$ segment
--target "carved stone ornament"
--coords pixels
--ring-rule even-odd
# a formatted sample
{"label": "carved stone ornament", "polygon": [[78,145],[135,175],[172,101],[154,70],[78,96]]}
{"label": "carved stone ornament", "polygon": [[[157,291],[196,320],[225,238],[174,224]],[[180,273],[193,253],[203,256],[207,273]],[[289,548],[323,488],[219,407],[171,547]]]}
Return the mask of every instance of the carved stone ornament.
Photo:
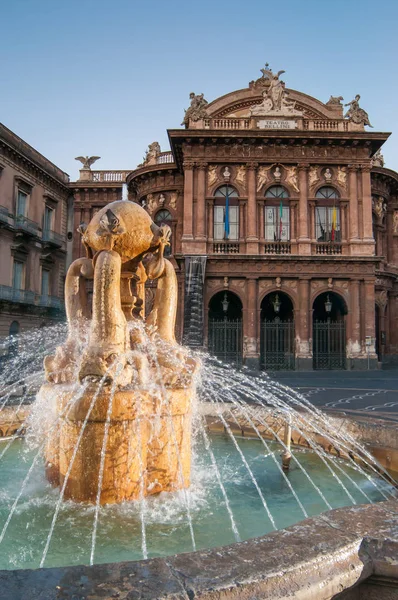
{"label": "carved stone ornament", "polygon": [[155,199],[153,194],[148,194],[146,198],[146,208],[149,214],[152,214],[157,207],[157,203]]}
{"label": "carved stone ornament", "polygon": [[319,181],[318,168],[315,166],[311,167],[310,166],[309,175],[309,186],[312,187]]}
{"label": "carved stone ornament", "polygon": [[344,167],[338,167],[337,170],[337,181],[338,183],[341,187],[346,189],[347,185],[347,175],[346,168]]}
{"label": "carved stone ornament", "polygon": [[329,105],[336,106],[334,105],[341,106],[342,106],[342,102],[344,98],[341,96],[335,97],[331,95],[327,103],[326,102],[326,106],[331,106]]}
{"label": "carved stone ornament", "polygon": [[383,215],[387,208],[386,205],[385,201],[383,197],[379,196],[379,197],[373,199],[372,203],[374,212],[380,221],[382,219]]}
{"label": "carved stone ornament", "polygon": [[235,179],[238,184],[244,189],[246,188],[246,166],[244,165],[240,165],[237,169]]}
{"label": "carved stone ornament", "polygon": [[229,181],[230,177],[231,177],[231,173],[228,167],[226,167],[223,172],[223,174],[224,180]]}
{"label": "carved stone ornament", "polygon": [[276,277],[275,283],[277,288],[281,288],[282,282],[280,277]]}
{"label": "carved stone ornament", "polygon": [[156,141],[150,144],[149,144],[148,148],[146,152],[143,164],[145,166],[156,164],[157,158],[159,155],[161,151],[160,144]]}
{"label": "carved stone ornament", "polygon": [[263,167],[265,166],[258,168],[257,179],[257,192],[260,192],[261,188],[267,183],[268,179],[268,173],[271,167]]}
{"label": "carved stone ornament", "polygon": [[330,183],[332,179],[332,173],[329,168],[327,168],[324,173],[324,176],[326,183]]}
{"label": "carved stone ornament", "polygon": [[229,284],[229,279],[226,275],[224,278],[224,287],[227,288],[228,288]]}
{"label": "carved stone ornament", "polygon": [[385,161],[384,162],[384,157],[382,154],[380,148],[373,156],[371,160],[371,163],[372,167],[384,167]]}
{"label": "carved stone ornament", "polygon": [[329,289],[333,288],[333,280],[332,278],[328,278],[328,288],[331,288]]}
{"label": "carved stone ornament", "polygon": [[374,127],[370,123],[369,118],[367,112],[363,109],[359,107],[359,102],[360,96],[358,93],[352,101],[343,106],[349,106],[349,108],[344,116],[346,118],[356,124],[362,124],[370,127]]}
{"label": "carved stone ornament", "polygon": [[215,165],[208,167],[208,184],[209,188],[213,186],[216,182],[218,178],[217,175],[217,166]]}
{"label": "carved stone ornament", "polygon": [[165,203],[166,199],[163,193],[161,193],[158,200],[159,206],[163,207]]}
{"label": "carved stone ornament", "polygon": [[379,305],[384,309],[385,309],[387,305],[388,299],[387,291],[386,290],[382,290],[378,292],[376,292],[376,299]]}
{"label": "carved stone ornament", "polygon": [[273,174],[273,176],[276,182],[279,183],[281,179],[282,174],[280,170],[279,166],[277,166],[274,171]]}
{"label": "carved stone ornament", "polygon": [[204,98],[204,94],[197,95],[191,91],[190,95],[190,99],[191,103],[189,108],[185,112],[184,118],[181,125],[189,126],[189,120],[195,122],[201,119],[208,117],[207,108],[208,102]]}
{"label": "carved stone ornament", "polygon": [[393,216],[393,233],[394,235],[398,235],[398,211],[396,210],[395,209]]}
{"label": "carved stone ornament", "polygon": [[297,167],[284,167],[286,171],[286,183],[292,187],[296,192],[300,192],[299,191],[297,172]]}
{"label": "carved stone ornament", "polygon": [[253,106],[250,111],[250,116],[302,116],[303,112],[295,109],[295,102],[288,99],[288,93],[285,88],[285,83],[279,79],[280,75],[286,71],[282,70],[275,74],[266,62],[265,68],[260,70],[263,74],[262,78],[265,88],[262,93],[263,97],[261,104]]}
{"label": "carved stone ornament", "polygon": [[172,209],[176,210],[177,206],[178,192],[171,192],[169,198],[169,205]]}
{"label": "carved stone ornament", "polygon": [[101,158],[102,157],[96,156],[90,156],[92,157],[87,156],[83,157],[84,156],[79,156],[74,159],[81,162],[83,166],[82,169],[87,170],[91,170],[91,165]]}

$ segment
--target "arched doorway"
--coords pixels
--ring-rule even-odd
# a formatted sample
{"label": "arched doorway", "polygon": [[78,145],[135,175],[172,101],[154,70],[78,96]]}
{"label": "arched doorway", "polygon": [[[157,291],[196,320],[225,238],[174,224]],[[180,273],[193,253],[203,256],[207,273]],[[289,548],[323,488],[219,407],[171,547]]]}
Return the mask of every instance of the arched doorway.
{"label": "arched doorway", "polygon": [[347,313],[347,307],[342,297],[334,292],[325,292],[316,297],[313,304],[313,369],[346,369],[346,337],[345,316]]}
{"label": "arched doorway", "polygon": [[209,303],[208,330],[208,351],[226,363],[242,364],[242,305],[241,301],[237,295],[229,291],[223,291],[215,294],[211,299]]}
{"label": "arched doorway", "polygon": [[261,308],[260,365],[262,369],[271,370],[293,370],[295,366],[294,341],[294,315],[292,302],[288,295],[282,292],[276,292],[266,295],[261,304]]}

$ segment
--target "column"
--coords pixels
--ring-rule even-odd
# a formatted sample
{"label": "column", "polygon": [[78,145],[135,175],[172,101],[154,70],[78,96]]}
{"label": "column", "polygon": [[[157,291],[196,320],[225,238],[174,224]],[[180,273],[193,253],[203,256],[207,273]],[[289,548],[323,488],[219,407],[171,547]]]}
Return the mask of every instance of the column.
{"label": "column", "polygon": [[349,175],[349,214],[350,218],[349,227],[349,236],[350,242],[357,242],[359,238],[358,215],[358,200],[357,177],[357,167],[354,165],[348,165]]}
{"label": "column", "polygon": [[309,221],[308,198],[308,174],[309,164],[302,164],[298,166],[299,176],[299,221],[298,232],[299,254],[304,255],[311,255],[311,247],[309,231]]}
{"label": "column", "polygon": [[244,364],[248,367],[257,370],[259,369],[259,358],[257,332],[258,326],[257,317],[258,284],[257,279],[247,279],[246,286],[246,310],[244,310]]}
{"label": "column", "polygon": [[258,254],[258,246],[257,221],[256,192],[256,169],[259,163],[252,162],[247,164],[247,177],[248,197],[247,210],[246,251],[249,254]]}
{"label": "column", "polygon": [[366,338],[371,339],[371,343],[367,347],[367,360],[370,369],[377,368],[377,356],[375,350],[375,281],[374,278],[364,281],[364,293],[362,297],[362,303],[361,311],[364,315],[365,321],[365,334]]}
{"label": "column", "polygon": [[205,215],[206,211],[205,198],[205,182],[208,163],[204,162],[200,162],[196,164],[198,169],[197,182],[197,217],[195,237],[198,240],[204,241],[206,238],[206,224]]}
{"label": "column", "polygon": [[298,300],[299,308],[295,312],[296,344],[296,366],[297,370],[312,370],[313,366],[312,361],[312,352],[310,344],[312,309],[309,305],[310,295],[310,279],[299,279]]}
{"label": "column", "polygon": [[194,163],[191,161],[184,161],[183,165],[184,169],[184,190],[183,213],[183,230],[182,241],[193,239],[193,175]]}
{"label": "column", "polygon": [[372,211],[371,179],[370,173],[371,167],[367,165],[362,165],[361,169],[362,183],[362,198],[363,220],[363,236],[364,242],[370,244],[369,252],[373,254],[374,243],[373,236]]}

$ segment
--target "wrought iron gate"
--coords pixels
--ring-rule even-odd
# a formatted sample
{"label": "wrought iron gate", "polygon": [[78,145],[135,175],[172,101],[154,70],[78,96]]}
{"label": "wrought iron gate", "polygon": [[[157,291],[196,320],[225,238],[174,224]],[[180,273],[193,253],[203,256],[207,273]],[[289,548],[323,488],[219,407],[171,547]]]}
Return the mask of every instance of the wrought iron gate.
{"label": "wrought iron gate", "polygon": [[225,319],[223,320],[209,319],[208,342],[208,348],[209,352],[217,357],[224,362],[229,363],[234,363],[240,365],[242,362],[242,319],[232,320]]}
{"label": "wrought iron gate", "polygon": [[315,320],[313,324],[313,365],[314,369],[346,369],[346,345],[345,322],[341,321],[334,322],[330,321],[319,321]]}
{"label": "wrought iron gate", "polygon": [[294,339],[294,320],[281,321],[277,316],[273,321],[265,320],[261,322],[260,356],[261,368],[268,370],[292,370],[295,368]]}

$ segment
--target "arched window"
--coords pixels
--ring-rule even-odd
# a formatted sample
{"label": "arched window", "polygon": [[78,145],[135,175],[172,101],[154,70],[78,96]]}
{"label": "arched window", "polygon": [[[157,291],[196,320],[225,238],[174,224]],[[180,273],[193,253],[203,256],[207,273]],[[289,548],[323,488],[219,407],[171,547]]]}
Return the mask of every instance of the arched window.
{"label": "arched window", "polygon": [[341,242],[341,225],[339,199],[340,197],[336,189],[330,186],[322,186],[316,193],[317,203],[315,209],[316,237],[318,242]]}
{"label": "arched window", "polygon": [[232,187],[228,185],[223,185],[217,189],[214,195],[215,199],[214,208],[214,240],[239,240],[239,215],[238,192]]}
{"label": "arched window", "polygon": [[[172,230],[172,216],[170,212],[166,209],[162,209],[156,213],[154,221],[156,225],[160,226],[164,225],[168,225]],[[164,253],[165,256],[170,256],[172,253],[172,235],[170,238],[170,246],[166,247]]]}
{"label": "arched window", "polygon": [[10,335],[8,351],[10,355],[15,356],[18,352],[18,339],[15,337],[19,334],[20,330],[20,325],[18,321],[13,321],[10,326],[9,331],[9,337]]}
{"label": "arched window", "polygon": [[265,234],[264,236],[266,241],[290,241],[290,224],[289,193],[285,188],[279,185],[275,185],[266,190],[265,195],[266,199],[265,210]]}

